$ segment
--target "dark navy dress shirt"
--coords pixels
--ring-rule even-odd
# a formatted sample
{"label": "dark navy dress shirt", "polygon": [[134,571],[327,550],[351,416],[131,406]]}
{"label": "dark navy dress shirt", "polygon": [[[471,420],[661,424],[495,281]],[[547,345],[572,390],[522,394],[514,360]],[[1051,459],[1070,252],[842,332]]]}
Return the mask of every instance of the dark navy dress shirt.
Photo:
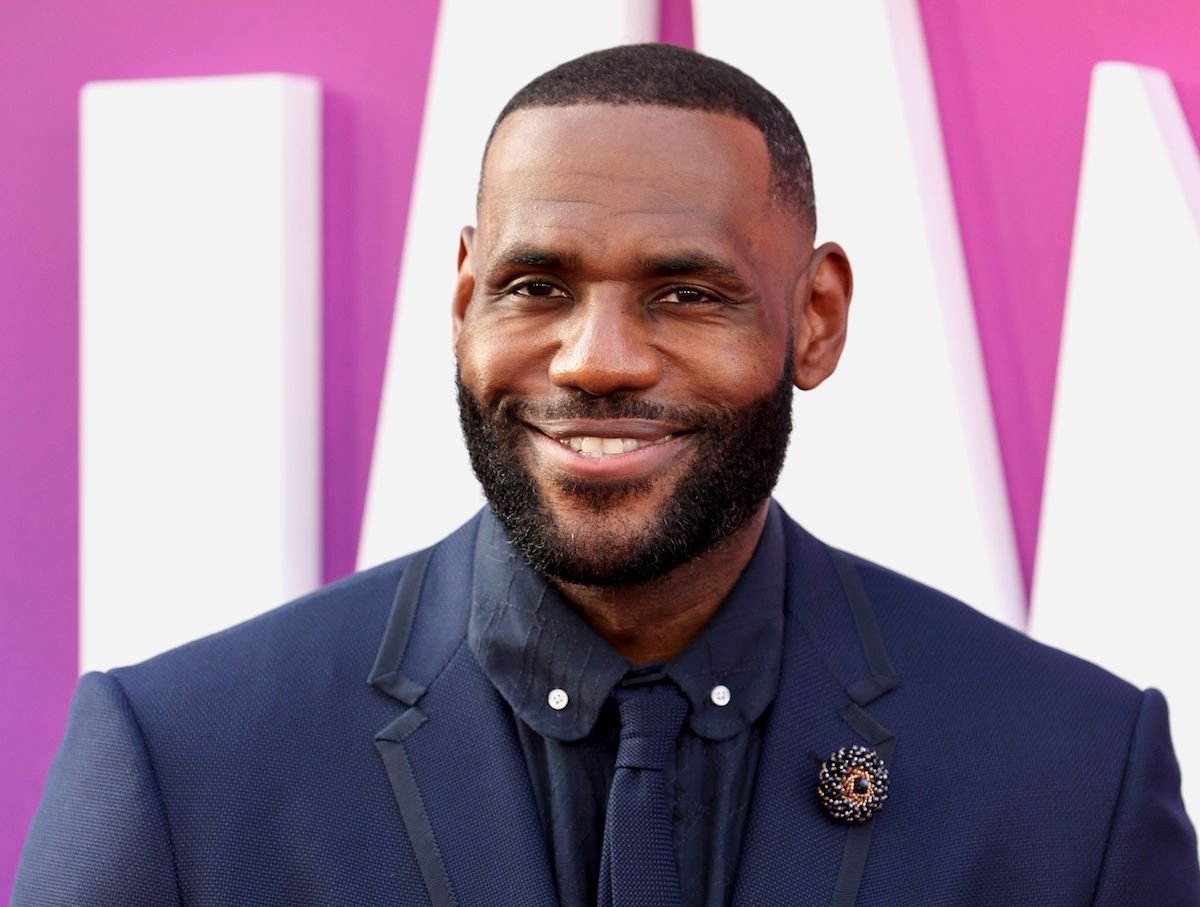
{"label": "dark navy dress shirt", "polygon": [[619,717],[610,693],[616,685],[668,679],[681,689],[691,704],[666,780],[672,799],[674,838],[684,907],[725,907],[731,900],[754,782],[765,716],[777,692],[782,650],[786,561],[780,512],[773,502],[757,549],[726,601],[686,648],[670,661],[634,669],[568,602],[521,558],[491,514],[486,515],[477,540],[474,569],[474,596],[469,631],[470,645],[481,667],[512,708],[563,907],[592,907],[595,903],[606,809],[619,740]]}

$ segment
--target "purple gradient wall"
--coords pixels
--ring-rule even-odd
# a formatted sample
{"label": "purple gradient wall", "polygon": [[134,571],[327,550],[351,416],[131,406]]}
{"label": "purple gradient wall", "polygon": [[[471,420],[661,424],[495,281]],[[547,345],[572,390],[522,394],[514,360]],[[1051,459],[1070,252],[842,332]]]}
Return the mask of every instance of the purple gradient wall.
{"label": "purple gradient wall", "polygon": [[1027,590],[1033,574],[1047,449],[1090,78],[1095,62],[1110,60],[1139,63],[1164,69],[1172,78],[1195,137],[1200,137],[1200,5],[1188,0],[1117,0],[1100,4],[1083,0],[1057,0],[1052,5],[1030,0],[919,0],[941,117],[942,127],[1017,541]]}
{"label": "purple gradient wall", "polygon": [[332,579],[353,569],[438,9],[437,0],[350,0],[341,4],[248,0],[226,3],[186,0],[169,4],[121,0],[11,0],[0,7],[0,390],[0,720],[0,897],[7,896],[20,847],[63,725],[77,673],[78,483],[77,117],[79,88],[93,80],[278,71],[314,75],[324,83],[324,442],[324,576]]}
{"label": "purple gradient wall", "polygon": [[[324,575],[331,579],[353,568],[438,7],[436,0],[353,0],[337,5],[271,0],[180,0],[171,4],[114,0],[10,0],[0,7],[0,689],[0,892],[8,892],[19,847],[62,728],[77,669],[77,104],[80,85],[98,79],[283,71],[315,75],[325,84],[324,162]],[[1049,8],[1032,0],[920,0],[1018,543],[1027,582],[1032,573],[1090,69],[1101,59],[1129,60],[1165,68],[1174,79],[1194,131],[1200,135],[1200,7],[1190,0],[1059,1]],[[662,0],[660,22],[663,39],[690,44],[692,22],[688,0]],[[771,24],[746,22],[747,31]]]}

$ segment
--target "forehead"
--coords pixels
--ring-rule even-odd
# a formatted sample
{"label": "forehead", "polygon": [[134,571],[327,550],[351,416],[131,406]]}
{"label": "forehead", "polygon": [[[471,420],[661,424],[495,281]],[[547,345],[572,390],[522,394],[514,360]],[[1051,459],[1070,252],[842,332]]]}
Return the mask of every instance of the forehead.
{"label": "forehead", "polygon": [[498,127],[485,161],[479,208],[479,229],[486,243],[519,238],[537,242],[539,234],[583,233],[592,241],[668,242],[672,240],[739,245],[754,244],[756,232],[781,215],[771,201],[771,165],[762,133],[750,123],[725,114],[647,106],[584,105],[519,110]]}

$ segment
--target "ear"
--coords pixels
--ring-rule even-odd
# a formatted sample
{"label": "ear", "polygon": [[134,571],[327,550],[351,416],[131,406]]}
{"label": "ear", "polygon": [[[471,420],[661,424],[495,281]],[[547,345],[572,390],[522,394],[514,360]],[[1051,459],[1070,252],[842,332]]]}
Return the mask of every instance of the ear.
{"label": "ear", "polygon": [[473,297],[475,282],[473,262],[473,252],[475,228],[468,225],[461,230],[457,262],[458,274],[452,304],[453,341],[456,343],[461,332],[467,309]]}
{"label": "ear", "polygon": [[852,271],[844,250],[835,243],[826,243],[815,249],[803,277],[797,286],[794,304],[795,343],[794,350],[794,383],[800,390],[814,389],[833,373],[841,356],[845,340],[849,308],[853,287]]}

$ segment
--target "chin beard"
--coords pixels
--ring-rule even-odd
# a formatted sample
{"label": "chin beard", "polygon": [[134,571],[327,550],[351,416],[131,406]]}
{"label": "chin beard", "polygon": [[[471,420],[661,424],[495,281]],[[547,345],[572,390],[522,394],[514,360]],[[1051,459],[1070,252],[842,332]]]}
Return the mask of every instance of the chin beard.
{"label": "chin beard", "polygon": [[[770,392],[741,409],[714,407],[667,407],[625,393],[596,398],[575,390],[567,400],[545,405],[508,399],[486,409],[456,375],[460,420],[472,466],[489,503],[513,544],[536,571],[565,583],[592,586],[627,586],[652,580],[697,557],[745,525],[772,491],[783,463],[791,428],[792,368],[790,357],[779,383]],[[692,460],[651,524],[638,529],[627,525],[616,539],[611,532],[585,542],[550,511],[520,453],[528,442],[522,417],[546,419],[595,418],[657,419],[690,426],[697,435]],[[654,480],[600,481],[569,477],[553,479],[559,491],[577,502],[581,510],[618,517],[623,502],[646,491]]]}

